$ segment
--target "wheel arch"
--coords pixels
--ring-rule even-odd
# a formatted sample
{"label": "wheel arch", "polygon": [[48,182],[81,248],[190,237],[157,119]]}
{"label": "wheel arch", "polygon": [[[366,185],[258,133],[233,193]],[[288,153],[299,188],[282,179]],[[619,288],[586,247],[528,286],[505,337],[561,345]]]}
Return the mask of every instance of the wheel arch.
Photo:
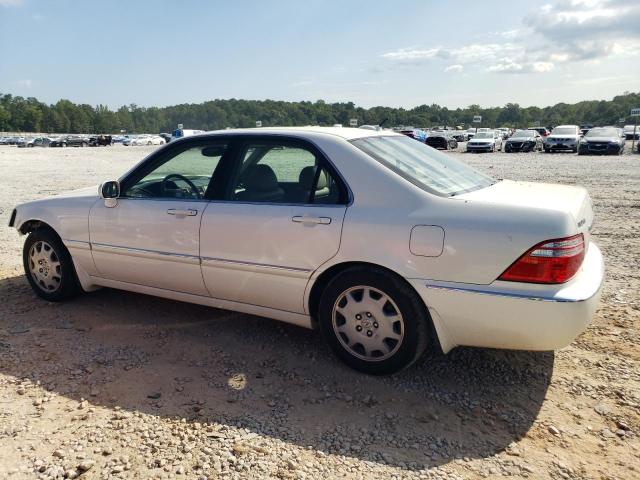
{"label": "wheel arch", "polygon": [[24,235],[33,232],[37,230],[46,230],[50,231],[58,237],[62,242],[62,238],[58,232],[51,225],[44,221],[39,219],[34,218],[21,222],[20,226],[16,227],[19,233]]}
{"label": "wheel arch", "polygon": [[414,286],[401,275],[389,268],[378,264],[362,261],[347,261],[332,265],[321,273],[314,281],[309,292],[307,303],[308,312],[311,319],[312,328],[317,329],[318,325],[317,312],[320,304],[320,300],[323,292],[332,279],[347,269],[354,267],[367,267],[385,271],[397,278],[405,285],[413,291],[414,291],[419,299],[429,321],[428,326],[430,335],[433,340],[433,345],[439,352],[443,352],[438,333],[434,320],[428,307],[419,293],[415,290]]}

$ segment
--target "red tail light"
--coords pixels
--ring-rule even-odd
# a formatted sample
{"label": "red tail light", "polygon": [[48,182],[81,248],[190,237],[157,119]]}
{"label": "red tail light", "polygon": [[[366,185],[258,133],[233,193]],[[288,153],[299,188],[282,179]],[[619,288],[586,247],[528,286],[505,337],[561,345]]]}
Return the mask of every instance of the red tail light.
{"label": "red tail light", "polygon": [[512,264],[499,278],[499,280],[530,283],[557,284],[566,282],[573,277],[581,266],[585,253],[585,246],[583,234],[579,234],[569,237],[545,241],[533,247]]}

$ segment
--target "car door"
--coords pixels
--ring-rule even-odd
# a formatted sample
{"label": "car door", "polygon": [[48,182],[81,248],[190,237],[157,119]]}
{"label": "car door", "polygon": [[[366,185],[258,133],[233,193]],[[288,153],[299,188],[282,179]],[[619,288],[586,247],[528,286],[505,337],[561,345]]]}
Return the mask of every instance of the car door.
{"label": "car door", "polygon": [[227,143],[209,141],[205,142],[185,142],[165,148],[126,177],[121,184],[121,193],[114,207],[107,201],[99,201],[91,208],[89,222],[91,246],[95,266],[101,276],[108,279],[198,295],[208,296],[201,274],[199,251],[199,239],[200,223],[208,204],[207,195],[211,193],[212,178],[227,150]]}
{"label": "car door", "polygon": [[342,227],[349,196],[346,186],[321,152],[304,141],[279,137],[261,137],[249,136],[239,147],[233,169],[230,173],[224,201],[213,201],[203,215],[201,230],[201,257],[203,278],[212,297],[298,313],[305,313],[304,292],[312,272],[338,252]]}

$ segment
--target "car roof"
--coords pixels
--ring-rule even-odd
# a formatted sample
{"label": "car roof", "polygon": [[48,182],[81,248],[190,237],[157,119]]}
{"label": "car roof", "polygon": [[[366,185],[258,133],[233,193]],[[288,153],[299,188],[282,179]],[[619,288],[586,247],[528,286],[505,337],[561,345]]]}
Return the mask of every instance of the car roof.
{"label": "car roof", "polygon": [[304,136],[305,133],[330,135],[343,138],[349,140],[360,138],[396,135],[397,136],[402,136],[401,134],[390,130],[375,130],[356,128],[332,127],[307,126],[303,127],[267,127],[208,131],[200,135],[250,134],[255,135],[265,134],[280,135],[289,134],[297,136]]}

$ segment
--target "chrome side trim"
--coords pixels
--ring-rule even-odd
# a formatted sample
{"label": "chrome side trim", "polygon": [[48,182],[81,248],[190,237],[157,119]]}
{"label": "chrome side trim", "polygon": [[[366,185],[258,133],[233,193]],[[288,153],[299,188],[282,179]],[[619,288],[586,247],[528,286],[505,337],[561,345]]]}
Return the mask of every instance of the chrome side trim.
{"label": "chrome side trim", "polygon": [[286,272],[293,272],[303,274],[311,273],[313,270],[296,267],[291,267],[267,264],[233,260],[210,257],[201,257],[202,263],[213,264],[219,263],[229,265],[230,269],[234,266],[240,267],[261,268]]}
{"label": "chrome side trim", "polygon": [[158,259],[169,261],[179,261],[187,263],[200,264],[212,266],[218,264],[223,267],[239,269],[248,269],[252,270],[261,269],[266,269],[285,274],[292,274],[305,277],[313,271],[310,269],[300,268],[233,260],[209,257],[201,257],[192,255],[159,251],[153,250],[126,247],[108,244],[83,242],[90,246],[93,251],[98,252],[109,253],[121,255],[128,255],[145,258]]}
{"label": "chrome side trim", "polygon": [[497,291],[485,290],[472,287],[457,287],[437,285],[430,284],[426,284],[427,288],[462,292],[465,293],[513,298],[532,301],[536,301],[560,303],[576,303],[583,302],[588,300],[597,294],[597,291],[588,298],[580,299],[559,298],[539,296],[528,294],[524,294],[512,292]]}
{"label": "chrome side trim", "polygon": [[84,241],[67,239],[63,239],[63,242],[67,248],[72,248],[84,250],[89,250],[91,249],[91,245],[88,241]]}
{"label": "chrome side trim", "polygon": [[186,263],[196,264],[200,264],[200,257],[192,255],[168,252],[126,247],[107,244],[96,243],[92,243],[91,247],[93,251],[98,252],[109,253],[123,255],[127,255],[145,258],[161,259],[167,261],[178,261]]}

